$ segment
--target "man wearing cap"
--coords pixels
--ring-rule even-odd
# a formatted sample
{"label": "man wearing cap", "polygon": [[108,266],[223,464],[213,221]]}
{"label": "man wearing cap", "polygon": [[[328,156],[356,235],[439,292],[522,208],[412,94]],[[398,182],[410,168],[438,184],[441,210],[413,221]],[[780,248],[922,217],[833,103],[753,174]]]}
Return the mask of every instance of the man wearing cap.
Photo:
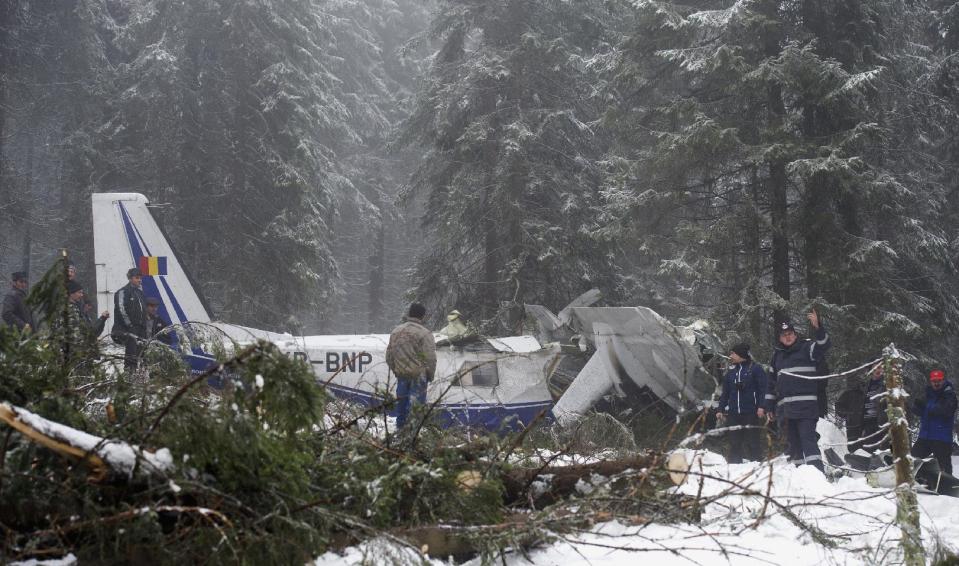
{"label": "man wearing cap", "polygon": [[140,344],[147,336],[147,324],[146,301],[142,288],[142,274],[138,268],[133,268],[127,271],[128,284],[121,288],[114,296],[114,310],[116,317],[111,334],[115,342],[125,347],[124,363],[125,369],[132,370],[137,367],[140,350]]}
{"label": "man wearing cap", "polygon": [[730,430],[727,434],[730,442],[730,463],[742,463],[744,448],[749,459],[753,461],[761,461],[762,457],[759,429],[760,420],[765,414],[764,406],[767,381],[765,372],[761,366],[753,362],[748,344],[742,343],[732,347],[729,357],[732,364],[724,379],[717,418],[721,422],[725,421],[730,427],[751,427]]}
{"label": "man wearing cap", "polygon": [[942,472],[952,475],[952,464],[951,459],[954,421],[957,408],[957,397],[952,383],[945,379],[943,370],[933,370],[930,374],[929,382],[924,400],[916,400],[912,408],[914,413],[921,416],[921,421],[918,438],[911,451],[912,457],[924,458],[933,455],[936,459]]}
{"label": "man wearing cap", "polygon": [[815,334],[815,339],[799,339],[794,327],[790,322],[784,321],[778,327],[778,339],[770,365],[772,369],[766,396],[766,411],[771,419],[776,413],[780,417],[787,442],[790,461],[796,465],[809,464],[824,472],[816,431],[816,427],[820,412],[820,380],[808,378],[821,375],[818,368],[824,366],[825,356],[831,345],[830,339],[814,308],[807,316]]}
{"label": "man wearing cap", "polygon": [[468,324],[464,323],[461,312],[457,310],[452,310],[447,316],[448,324],[437,332],[446,336],[450,341],[455,342],[476,333],[471,330]]}
{"label": "man wearing cap", "polygon": [[35,328],[32,312],[28,307],[26,303],[28,284],[27,274],[24,272],[14,272],[12,275],[12,290],[4,297],[2,305],[2,322],[16,328],[22,332],[29,331]]}
{"label": "man wearing cap", "polygon": [[425,307],[418,303],[412,303],[403,323],[396,327],[391,334],[386,351],[386,362],[397,378],[396,396],[397,400],[397,429],[401,429],[405,424],[410,410],[411,400],[421,404],[425,403],[427,383],[434,378],[437,360],[436,356],[435,339],[431,331],[422,324],[426,313]]}
{"label": "man wearing cap", "polygon": [[155,339],[172,346],[172,334],[162,331],[169,326],[163,319],[159,312],[160,300],[155,297],[149,297],[146,299],[147,311],[147,336],[152,339]]}
{"label": "man wearing cap", "polygon": [[[67,281],[68,304],[65,336],[66,349],[65,353],[68,358],[76,358],[86,355],[96,356],[96,340],[103,331],[106,321],[110,316],[109,311],[104,311],[96,321],[92,320],[87,310],[83,287],[75,280]],[[59,320],[54,325],[59,326]]]}

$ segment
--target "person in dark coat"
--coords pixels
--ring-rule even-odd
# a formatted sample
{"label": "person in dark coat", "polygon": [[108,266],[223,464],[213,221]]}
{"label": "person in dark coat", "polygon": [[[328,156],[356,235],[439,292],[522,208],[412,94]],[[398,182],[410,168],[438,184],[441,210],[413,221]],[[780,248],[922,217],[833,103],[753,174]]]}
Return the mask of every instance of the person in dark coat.
{"label": "person in dark coat", "polygon": [[162,332],[170,326],[162,317],[159,311],[160,300],[154,297],[148,297],[146,300],[148,321],[147,338],[158,340],[168,346],[172,346],[172,335],[168,332]]}
{"label": "person in dark coat", "polygon": [[825,367],[825,356],[831,345],[829,336],[816,311],[812,310],[807,317],[815,333],[814,339],[800,339],[791,323],[787,321],[781,323],[778,329],[778,342],[770,364],[772,371],[768,384],[766,412],[772,417],[778,413],[786,436],[790,461],[796,465],[809,464],[824,472],[824,467],[818,445],[816,427],[820,412],[821,387],[818,379],[807,379],[821,375],[821,368]]}
{"label": "person in dark coat", "polygon": [[929,384],[926,389],[925,400],[916,400],[912,408],[913,412],[921,417],[921,421],[918,438],[911,451],[912,456],[916,458],[925,458],[931,455],[935,456],[941,470],[948,474],[952,475],[952,464],[951,460],[954,422],[957,409],[957,397],[952,383],[945,379],[943,370],[935,370],[930,373]]}
{"label": "person in dark coat", "polygon": [[26,303],[27,290],[29,286],[26,272],[16,272],[12,274],[12,289],[3,299],[1,315],[3,323],[16,328],[23,332],[29,331],[35,329],[34,319],[31,311]]}
{"label": "person in dark coat", "polygon": [[147,337],[147,324],[146,299],[142,290],[142,274],[138,268],[133,268],[127,271],[128,284],[120,289],[114,296],[114,311],[116,316],[111,335],[115,342],[125,347],[124,360],[125,369],[130,370],[137,368],[141,344]]}
{"label": "person in dark coat", "polygon": [[852,384],[839,397],[835,405],[836,413],[845,420],[849,451],[853,452],[860,449],[873,453],[876,449],[888,446],[888,440],[882,431],[887,421],[885,396],[882,394],[886,391],[882,365],[877,365],[868,375],[865,381]]}
{"label": "person in dark coat", "polygon": [[857,446],[871,453],[883,443],[883,437],[880,433],[881,428],[887,421],[885,410],[886,404],[883,394],[886,390],[883,371],[883,367],[879,365],[871,372],[869,380],[866,384],[861,412],[861,436]]}
{"label": "person in dark coat", "polygon": [[732,430],[727,433],[730,444],[729,463],[742,463],[744,449],[748,458],[753,461],[762,461],[762,454],[759,431],[760,419],[765,416],[764,399],[767,388],[767,376],[761,365],[753,362],[748,344],[743,343],[733,346],[730,352],[730,360],[733,364],[725,375],[719,405],[718,419],[731,427],[739,426],[754,427],[744,429]]}
{"label": "person in dark coat", "polygon": [[[82,286],[82,283],[77,278],[78,271],[75,264],[72,260],[68,260],[67,269],[67,277],[68,283],[74,281],[75,281]],[[82,300],[82,309],[90,316],[94,309],[94,306],[87,296],[85,290]]]}
{"label": "person in dark coat", "polygon": [[[88,356],[92,358],[98,357],[96,343],[97,339],[104,329],[106,320],[110,317],[109,311],[105,311],[94,321],[85,307],[88,303],[84,299],[84,291],[82,285],[75,281],[67,281],[68,304],[65,337],[65,352],[67,359],[76,359]],[[55,327],[63,324],[59,320],[55,322]]]}

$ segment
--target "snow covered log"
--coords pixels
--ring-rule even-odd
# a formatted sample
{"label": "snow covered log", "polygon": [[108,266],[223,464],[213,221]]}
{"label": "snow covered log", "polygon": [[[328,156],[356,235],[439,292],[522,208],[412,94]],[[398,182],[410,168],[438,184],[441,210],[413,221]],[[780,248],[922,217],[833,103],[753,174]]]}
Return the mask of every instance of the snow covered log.
{"label": "snow covered log", "polygon": [[649,453],[618,460],[605,460],[592,463],[566,466],[553,466],[537,469],[513,469],[502,477],[505,488],[504,500],[508,504],[531,498],[537,506],[547,505],[574,494],[582,483],[591,481],[596,476],[607,478],[632,470],[641,475],[646,476],[648,482],[660,482],[648,472],[652,466],[661,465],[665,460],[662,455]]}
{"label": "snow covered log", "polygon": [[24,409],[5,403],[0,403],[0,420],[13,428],[30,440],[73,460],[80,462],[90,469],[90,481],[101,482],[112,476],[123,476],[129,480],[137,470],[152,474],[161,474],[173,469],[173,458],[169,450],[165,448],[150,452],[122,441],[101,438],[46,419]]}

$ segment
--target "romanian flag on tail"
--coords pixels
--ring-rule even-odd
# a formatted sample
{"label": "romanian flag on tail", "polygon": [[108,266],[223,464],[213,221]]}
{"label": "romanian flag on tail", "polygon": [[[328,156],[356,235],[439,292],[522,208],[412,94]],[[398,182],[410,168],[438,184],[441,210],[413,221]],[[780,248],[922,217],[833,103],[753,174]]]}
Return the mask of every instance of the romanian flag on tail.
{"label": "romanian flag on tail", "polygon": [[138,267],[143,275],[148,276],[163,276],[167,275],[167,258],[164,256],[140,256],[138,263]]}

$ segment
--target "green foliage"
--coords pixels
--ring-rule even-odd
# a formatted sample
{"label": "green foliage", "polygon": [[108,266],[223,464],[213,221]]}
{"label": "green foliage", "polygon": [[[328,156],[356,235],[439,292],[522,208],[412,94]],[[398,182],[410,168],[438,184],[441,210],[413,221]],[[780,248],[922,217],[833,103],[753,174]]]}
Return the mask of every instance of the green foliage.
{"label": "green foliage", "polygon": [[617,270],[606,248],[592,236],[603,166],[599,163],[606,140],[593,126],[603,106],[601,69],[615,38],[616,18],[601,1],[572,4],[552,2],[505,1],[499,2],[445,2],[434,20],[433,32],[442,45],[404,132],[404,141],[422,143],[428,154],[413,176],[409,197],[412,202],[425,201],[424,221],[430,235],[431,248],[417,260],[415,296],[427,299],[438,313],[456,306],[487,322],[507,310],[510,330],[518,324],[523,302],[542,303],[558,309],[587,288],[598,285],[610,298],[617,295]]}
{"label": "green foliage", "polygon": [[[920,137],[934,135],[927,111],[939,102],[906,86],[931,68],[916,61],[931,55],[920,48],[929,7],[889,2],[805,2],[789,5],[759,0],[752,2],[636,2],[637,27],[621,46],[616,73],[618,97],[604,120],[617,134],[613,186],[606,191],[607,234],[623,243],[643,292],[632,298],[674,318],[704,317],[754,342],[765,343],[774,317],[798,318],[810,305],[819,304],[844,347],[833,356],[835,366],[876,353],[876,347],[893,339],[911,351],[923,352],[954,324],[959,304],[934,281],[956,269],[943,233],[945,208],[941,188],[925,174],[942,164],[918,149]],[[903,104],[903,92],[914,93],[918,105]]]}
{"label": "green foliage", "polygon": [[[276,346],[265,342],[225,349],[221,363],[228,385],[220,391],[207,388],[204,377],[192,377],[157,346],[145,358],[147,367],[134,374],[117,374],[110,360],[63,364],[57,335],[0,330],[0,367],[5,373],[0,399],[90,434],[152,450],[165,449],[172,455],[172,468],[155,474],[141,467],[130,476],[115,471],[106,483],[89,482],[87,469],[27,440],[7,427],[0,427],[2,478],[0,484],[0,520],[8,530],[0,554],[11,559],[46,552],[73,552],[80,560],[107,563],[148,562],[162,564],[197,562],[258,564],[304,562],[328,549],[335,537],[360,537],[390,528],[440,523],[469,525],[499,522],[503,516],[503,488],[497,474],[502,465],[478,464],[476,454],[463,450],[458,437],[444,433],[426,422],[420,434],[420,449],[407,453],[381,444],[381,440],[327,415],[327,397],[307,364],[282,353]],[[47,320],[55,315],[63,291],[58,282],[60,265],[56,265],[35,288],[30,301],[47,309]],[[485,470],[485,477],[468,490],[460,481],[460,472]],[[106,397],[118,420],[112,422],[93,400]],[[375,410],[360,419],[370,422],[379,416]]]}

